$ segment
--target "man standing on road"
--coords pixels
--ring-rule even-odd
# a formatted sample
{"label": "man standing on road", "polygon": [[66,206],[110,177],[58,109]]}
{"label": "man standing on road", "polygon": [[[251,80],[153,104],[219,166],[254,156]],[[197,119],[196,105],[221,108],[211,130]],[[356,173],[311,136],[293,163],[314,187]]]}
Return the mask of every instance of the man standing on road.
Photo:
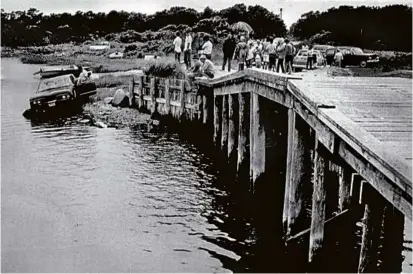
{"label": "man standing on road", "polygon": [[248,52],[248,47],[245,41],[245,37],[243,36],[240,37],[240,42],[236,45],[236,49],[235,50],[233,59],[238,61],[238,69],[239,71],[244,70],[244,67],[245,65]]}
{"label": "man standing on road", "polygon": [[180,34],[181,33],[177,32],[177,35],[173,43],[174,47],[175,56],[175,60],[179,63],[180,63],[180,59],[182,48],[181,50],[182,43],[182,39],[180,38]]}
{"label": "man standing on road", "polygon": [[225,70],[225,66],[228,61],[228,72],[232,71],[231,70],[231,60],[234,54],[234,53],[236,46],[236,42],[234,38],[232,37],[232,33],[229,33],[227,37],[224,42],[223,47],[224,58],[222,68],[223,72]]}
{"label": "man standing on road", "polygon": [[339,50],[338,50],[335,55],[334,58],[336,66],[341,67],[342,65],[343,55],[341,51]]}
{"label": "man standing on road", "polygon": [[313,49],[311,45],[310,44],[309,50],[307,52],[307,60],[306,69],[309,70],[309,69],[312,70],[313,60]]}
{"label": "man standing on road", "polygon": [[291,74],[292,72],[293,64],[294,52],[294,48],[292,44],[290,43],[289,39],[287,39],[285,40],[286,48],[286,58],[285,56],[286,70],[288,74]]}
{"label": "man standing on road", "polygon": [[188,31],[185,38],[184,51],[184,61],[187,69],[189,69],[191,66],[191,61],[192,43],[192,36],[190,31]]}
{"label": "man standing on road", "polygon": [[278,45],[276,49],[277,55],[278,53],[277,67],[276,72],[279,73],[279,69],[281,68],[282,73],[285,73],[284,65],[284,61],[286,56],[286,45],[283,39],[281,40],[279,40]]}
{"label": "man standing on road", "polygon": [[266,40],[267,41],[263,41],[262,45],[262,61],[263,69],[268,69],[269,62],[269,58],[268,47],[270,45],[270,41],[268,37]]}
{"label": "man standing on road", "polygon": [[270,42],[268,46],[267,47],[268,52],[269,56],[269,67],[268,67],[270,71],[274,71],[276,67],[277,54],[276,49],[276,43],[275,45],[272,41],[274,40],[271,38],[269,38]]}
{"label": "man standing on road", "polygon": [[210,40],[208,36],[204,36],[204,41],[205,41],[203,45],[202,46],[202,52],[206,57],[209,60],[211,60],[212,54],[212,50],[213,46],[211,41]]}

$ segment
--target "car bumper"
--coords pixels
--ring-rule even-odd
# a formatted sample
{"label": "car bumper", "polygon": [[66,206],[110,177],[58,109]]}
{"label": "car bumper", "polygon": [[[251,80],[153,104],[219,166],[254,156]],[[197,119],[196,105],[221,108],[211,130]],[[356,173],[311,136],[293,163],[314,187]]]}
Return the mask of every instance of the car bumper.
{"label": "car bumper", "polygon": [[57,100],[57,99],[43,101],[39,102],[39,100],[35,100],[30,102],[31,107],[37,109],[42,109],[55,108],[55,107],[67,104],[71,101],[72,101],[70,97],[67,99],[61,99]]}
{"label": "car bumper", "polygon": [[379,63],[379,59],[370,59],[372,60],[367,60],[367,63],[370,64],[374,64]]}

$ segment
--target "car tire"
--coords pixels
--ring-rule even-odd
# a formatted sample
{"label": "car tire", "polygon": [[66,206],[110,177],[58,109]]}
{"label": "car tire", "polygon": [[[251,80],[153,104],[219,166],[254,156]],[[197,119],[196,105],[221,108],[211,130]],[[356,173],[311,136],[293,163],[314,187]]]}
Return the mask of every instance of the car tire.
{"label": "car tire", "polygon": [[359,65],[361,68],[365,68],[367,66],[367,62],[363,60],[364,61],[361,61]]}

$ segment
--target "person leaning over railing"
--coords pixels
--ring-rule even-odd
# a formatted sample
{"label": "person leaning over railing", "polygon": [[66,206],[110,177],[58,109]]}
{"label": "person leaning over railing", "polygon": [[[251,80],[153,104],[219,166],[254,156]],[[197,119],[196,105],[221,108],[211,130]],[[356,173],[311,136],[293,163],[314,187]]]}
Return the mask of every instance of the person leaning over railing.
{"label": "person leaning over railing", "polygon": [[191,79],[195,77],[203,77],[214,78],[215,72],[214,64],[213,64],[211,60],[208,60],[204,54],[202,55],[201,55],[199,60],[195,62],[195,64],[190,73],[188,73],[188,78]]}

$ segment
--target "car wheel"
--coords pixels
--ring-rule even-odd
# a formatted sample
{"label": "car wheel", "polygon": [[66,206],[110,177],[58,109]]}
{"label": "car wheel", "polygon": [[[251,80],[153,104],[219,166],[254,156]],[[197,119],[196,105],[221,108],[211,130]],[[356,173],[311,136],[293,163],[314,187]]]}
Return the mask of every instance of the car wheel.
{"label": "car wheel", "polygon": [[363,60],[363,61],[360,62],[360,66],[361,68],[365,68],[367,66],[367,62]]}

